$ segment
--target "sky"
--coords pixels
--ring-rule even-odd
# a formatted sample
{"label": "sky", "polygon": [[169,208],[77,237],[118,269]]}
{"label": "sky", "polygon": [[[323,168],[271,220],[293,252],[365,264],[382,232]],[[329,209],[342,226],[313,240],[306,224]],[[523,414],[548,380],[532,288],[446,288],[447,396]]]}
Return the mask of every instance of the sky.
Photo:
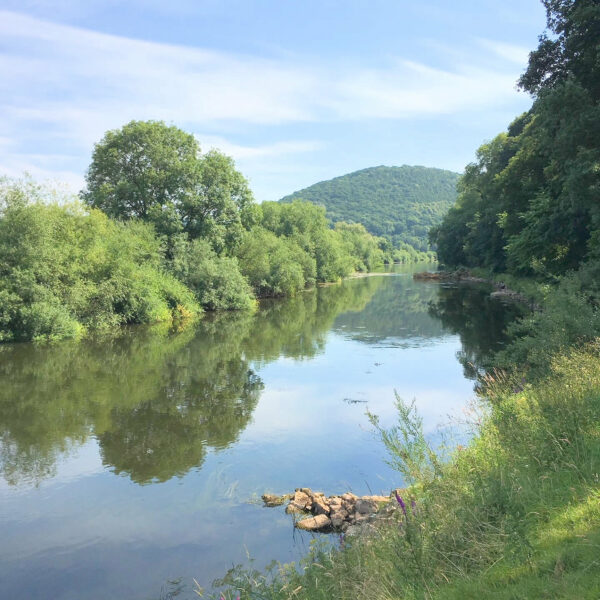
{"label": "sky", "polygon": [[500,132],[532,103],[528,95],[516,89],[516,82],[545,25],[545,13],[537,0],[244,0],[0,0],[0,174],[18,178],[26,171],[36,179],[65,183],[74,193],[83,188],[93,149],[107,130],[119,128],[131,120],[161,120],[195,134],[204,152],[216,147],[235,159],[237,167],[248,179],[257,201],[274,200],[314,183],[363,168],[380,165],[422,165],[460,171],[475,158],[477,147]]}

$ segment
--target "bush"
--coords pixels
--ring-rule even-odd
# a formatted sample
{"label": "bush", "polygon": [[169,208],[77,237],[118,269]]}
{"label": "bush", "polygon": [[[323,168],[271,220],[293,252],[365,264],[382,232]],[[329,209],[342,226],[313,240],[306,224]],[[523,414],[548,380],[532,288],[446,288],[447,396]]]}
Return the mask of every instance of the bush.
{"label": "bush", "polygon": [[42,202],[44,192],[29,183],[4,181],[0,190],[0,341],[56,339],[81,336],[87,329],[107,329],[123,323],[146,323],[199,314],[200,309],[191,292],[164,270],[161,245],[150,226],[133,221],[125,224],[112,221],[98,210],[85,211],[79,203],[59,198],[62,204]]}
{"label": "bush", "polygon": [[306,287],[307,283],[314,282],[315,265],[313,260],[294,242],[284,237],[278,237],[273,233],[261,227],[256,227],[246,234],[238,251],[238,258],[241,271],[248,279],[257,296],[261,297],[272,296],[292,296]]}
{"label": "bush", "polygon": [[543,310],[536,313],[512,326],[510,333],[518,338],[497,356],[497,364],[507,369],[517,367],[530,370],[530,376],[537,376],[545,374],[551,357],[573,346],[580,347],[600,336],[600,261],[591,261],[586,263],[578,270],[563,277],[558,284],[552,287],[546,286],[546,297],[543,302]]}
{"label": "bush", "polygon": [[222,257],[217,256],[209,243],[205,240],[197,239],[190,242],[185,241],[179,245],[172,263],[175,275],[193,291],[201,305],[208,310],[234,310],[251,309],[256,306],[251,287],[241,273],[236,258]]}

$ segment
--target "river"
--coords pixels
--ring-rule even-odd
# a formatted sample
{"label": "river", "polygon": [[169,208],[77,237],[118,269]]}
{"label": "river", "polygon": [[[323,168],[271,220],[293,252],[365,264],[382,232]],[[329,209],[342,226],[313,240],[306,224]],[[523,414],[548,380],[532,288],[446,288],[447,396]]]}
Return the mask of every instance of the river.
{"label": "river", "polygon": [[367,408],[387,427],[395,422],[395,393],[408,400],[414,399],[432,443],[458,444],[468,436],[475,373],[491,353],[505,342],[503,330],[521,309],[490,299],[486,286],[414,282],[409,268],[398,267],[393,274],[352,279],[301,294],[293,299],[263,301],[256,314],[208,314],[200,323],[176,331],[166,326],[127,328],[115,335],[45,346],[26,344],[0,346],[0,597],[54,600],[119,598],[137,600],[164,597],[180,586],[189,598],[193,577],[206,588],[236,562],[246,564],[250,555],[260,569],[273,559],[288,563],[306,553],[313,534],[297,532],[282,508],[263,508],[259,500],[263,492],[285,493],[303,486],[330,493],[384,493],[403,484],[400,475],[385,464],[386,453],[367,420]]}

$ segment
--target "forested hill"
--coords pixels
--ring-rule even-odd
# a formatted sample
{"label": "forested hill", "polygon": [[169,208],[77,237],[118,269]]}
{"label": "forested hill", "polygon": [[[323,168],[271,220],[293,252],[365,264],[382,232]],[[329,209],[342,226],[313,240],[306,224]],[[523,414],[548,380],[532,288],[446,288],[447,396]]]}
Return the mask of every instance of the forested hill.
{"label": "forested hill", "polygon": [[282,198],[280,202],[288,202],[298,198],[325,206],[329,218],[334,222],[341,221],[361,223],[373,234],[387,237],[396,247],[405,242],[420,250],[426,250],[428,246],[427,237],[428,230],[441,222],[444,215],[456,200],[456,183],[459,175],[453,172],[434,168],[404,165],[400,167],[381,166],[364,169],[325,181],[320,182]]}

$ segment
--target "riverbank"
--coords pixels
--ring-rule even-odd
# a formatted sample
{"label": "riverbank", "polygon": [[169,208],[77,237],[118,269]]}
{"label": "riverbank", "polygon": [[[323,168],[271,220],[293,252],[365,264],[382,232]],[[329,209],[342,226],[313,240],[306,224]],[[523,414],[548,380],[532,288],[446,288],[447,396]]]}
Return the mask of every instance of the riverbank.
{"label": "riverbank", "polygon": [[339,546],[316,546],[298,568],[282,567],[269,580],[243,570],[233,570],[225,581],[231,591],[243,598],[298,599],[361,598],[394,599],[534,598],[595,599],[600,597],[598,552],[600,537],[600,347],[597,309],[579,291],[595,271],[591,268],[564,279],[547,294],[542,311],[534,313],[518,326],[519,338],[498,355],[496,365],[508,364],[506,371],[492,370],[482,381],[481,399],[471,416],[472,442],[448,455],[439,455],[429,447],[413,407],[398,401],[398,424],[389,430],[376,426],[389,454],[389,460],[410,487],[390,520],[374,523],[367,536],[341,537]]}
{"label": "riverbank", "polygon": [[232,572],[227,582],[244,598],[292,598],[318,599],[341,598],[597,598],[600,594],[600,580],[597,576],[600,535],[600,364],[597,345],[553,358],[549,375],[535,384],[522,385],[509,378],[488,379],[488,413],[478,426],[479,434],[468,447],[460,449],[444,464],[428,449],[408,407],[399,404],[400,421],[396,430],[382,433],[393,459],[401,460],[412,483],[412,494],[393,520],[377,524],[369,535],[344,540],[338,548],[315,547],[300,569],[281,568],[272,581],[259,580],[242,571]]}
{"label": "riverbank", "polygon": [[494,288],[491,297],[520,302],[529,305],[532,310],[540,310],[545,291],[541,284],[536,284],[529,279],[519,278],[506,274],[495,274],[479,269],[469,270],[464,268],[452,271],[426,271],[414,273],[412,278],[418,281],[447,282],[476,283],[488,283]]}

